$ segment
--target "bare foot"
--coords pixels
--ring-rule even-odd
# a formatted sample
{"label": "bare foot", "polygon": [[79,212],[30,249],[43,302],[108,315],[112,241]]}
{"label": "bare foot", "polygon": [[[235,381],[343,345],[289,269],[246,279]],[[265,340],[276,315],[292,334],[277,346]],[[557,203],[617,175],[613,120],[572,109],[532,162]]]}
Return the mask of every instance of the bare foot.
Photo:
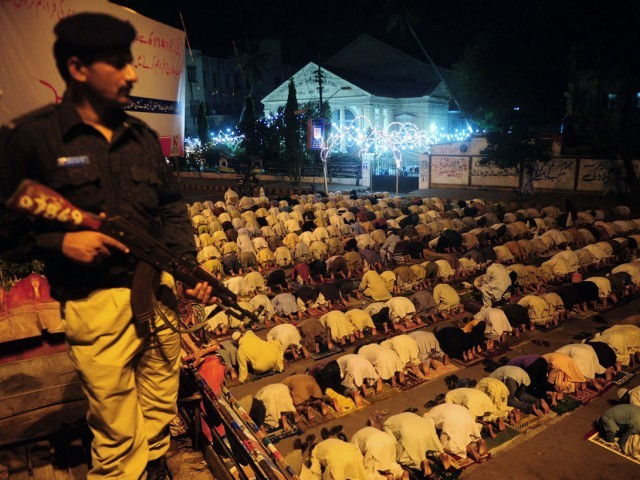
{"label": "bare foot", "polygon": [[497,422],[498,431],[504,431],[506,428],[506,426],[503,418],[501,417],[497,420],[496,424]]}
{"label": "bare foot", "polygon": [[546,414],[550,413],[551,410],[549,406],[545,400],[541,398],[540,405],[542,408],[544,413]]}
{"label": "bare foot", "polygon": [[469,457],[475,462],[479,464],[481,460],[481,456],[475,446],[476,445],[468,445],[466,448],[468,457]]}
{"label": "bare foot", "polygon": [[515,422],[519,422],[520,421],[522,416],[522,412],[518,409],[516,407],[513,411],[513,417]]}
{"label": "bare foot", "polygon": [[427,459],[425,459],[421,462],[422,464],[422,469],[424,477],[429,477],[427,476],[431,475],[432,471],[430,467],[429,462]]}
{"label": "bare foot", "polygon": [[485,455],[487,452],[487,445],[485,441],[485,440],[482,439],[478,441],[478,453],[481,455]]}
{"label": "bare foot", "polygon": [[442,453],[438,456],[441,462],[444,469],[447,470],[451,467],[451,457],[446,453]]}

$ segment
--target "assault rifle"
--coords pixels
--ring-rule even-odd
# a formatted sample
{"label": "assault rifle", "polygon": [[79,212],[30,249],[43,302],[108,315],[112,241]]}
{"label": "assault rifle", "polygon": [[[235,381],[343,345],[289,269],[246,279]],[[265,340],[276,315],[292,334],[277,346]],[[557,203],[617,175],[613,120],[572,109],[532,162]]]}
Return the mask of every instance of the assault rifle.
{"label": "assault rifle", "polygon": [[175,256],[160,242],[143,230],[121,216],[103,217],[79,209],[58,193],[39,183],[31,180],[23,180],[14,193],[6,202],[7,207],[31,216],[65,225],[74,229],[85,229],[97,231],[116,239],[128,247],[131,253],[140,260],[135,270],[132,285],[131,305],[142,332],[149,332],[150,323],[155,317],[155,313],[153,297],[159,286],[159,271],[166,271],[188,288],[194,288],[199,282],[207,282],[213,289],[212,295],[218,298],[219,304],[227,313],[241,320],[247,318],[254,322],[259,322],[258,315],[243,308],[238,304],[236,295],[222,284],[218,279],[202,268],[196,262]]}

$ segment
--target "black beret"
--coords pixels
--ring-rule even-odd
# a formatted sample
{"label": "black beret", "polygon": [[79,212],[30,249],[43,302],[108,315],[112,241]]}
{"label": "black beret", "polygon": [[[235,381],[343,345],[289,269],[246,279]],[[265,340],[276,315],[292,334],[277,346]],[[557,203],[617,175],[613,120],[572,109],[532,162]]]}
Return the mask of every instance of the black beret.
{"label": "black beret", "polygon": [[54,31],[57,37],[57,42],[72,50],[89,54],[112,53],[117,52],[130,51],[130,46],[136,35],[136,31],[130,23],[103,13],[80,13],[63,19],[55,26]]}

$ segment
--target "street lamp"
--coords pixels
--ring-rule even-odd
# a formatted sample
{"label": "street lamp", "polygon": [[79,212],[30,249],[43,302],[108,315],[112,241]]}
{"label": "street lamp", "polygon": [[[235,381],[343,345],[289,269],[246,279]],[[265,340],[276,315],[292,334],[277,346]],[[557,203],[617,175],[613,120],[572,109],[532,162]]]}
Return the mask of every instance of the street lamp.
{"label": "street lamp", "polygon": [[[322,138],[321,159],[323,163],[323,172],[325,192],[328,196],[328,171],[327,167],[328,153],[328,149],[326,149],[325,136],[325,129],[322,132]],[[353,88],[350,86],[342,86],[325,100],[328,101],[341,91],[351,90]],[[324,116],[324,109],[322,97],[322,89],[320,89],[320,117],[323,118]]]}

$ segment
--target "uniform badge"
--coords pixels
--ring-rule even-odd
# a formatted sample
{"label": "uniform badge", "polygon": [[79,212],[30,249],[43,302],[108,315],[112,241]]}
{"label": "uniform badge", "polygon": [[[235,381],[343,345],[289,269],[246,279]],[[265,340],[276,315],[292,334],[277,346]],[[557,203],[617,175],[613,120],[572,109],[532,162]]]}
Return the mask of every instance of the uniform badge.
{"label": "uniform badge", "polygon": [[87,165],[90,163],[89,156],[85,155],[78,156],[60,157],[57,159],[57,165],[60,167],[69,167]]}

